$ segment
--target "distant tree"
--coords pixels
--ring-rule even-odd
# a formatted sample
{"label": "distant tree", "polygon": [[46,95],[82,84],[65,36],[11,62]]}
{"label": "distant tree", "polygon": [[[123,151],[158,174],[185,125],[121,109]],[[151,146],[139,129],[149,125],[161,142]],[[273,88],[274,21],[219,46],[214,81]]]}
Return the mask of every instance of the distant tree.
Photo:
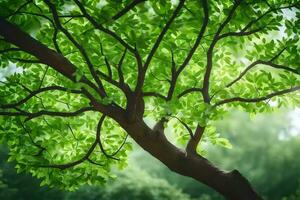
{"label": "distant tree", "polygon": [[[126,140],[128,135],[136,141],[140,146],[162,162],[173,171],[193,178],[211,187],[228,199],[261,199],[248,182],[237,170],[225,172],[216,167],[201,155],[200,139],[230,148],[229,140],[220,137],[214,130],[212,122],[223,117],[233,107],[241,107],[251,113],[272,111],[274,103],[278,106],[299,104],[299,92],[292,94],[300,89],[299,73],[300,69],[299,40],[300,22],[299,1],[292,0],[264,1],[249,0],[215,1],[200,0],[158,1],[135,0],[131,1],[55,0],[2,0],[0,4],[0,40],[1,66],[6,67],[13,62],[24,71],[9,77],[0,87],[0,121],[1,139],[8,142],[11,152],[10,160],[16,160],[18,172],[25,170],[40,178],[44,178],[42,183],[63,188],[75,189],[78,185],[102,183],[111,178],[111,167],[116,164],[122,167],[126,165],[126,153],[132,148]],[[164,134],[165,127],[170,127],[181,145],[174,145]],[[145,119],[155,119],[158,123],[152,128],[145,123]]]}
{"label": "distant tree", "polygon": [[296,200],[300,198],[300,183],[298,187],[298,188],[295,192],[295,194],[293,194],[288,197],[283,198],[283,200]]}
{"label": "distant tree", "polygon": [[[99,200],[97,199],[106,200],[141,200],[139,199],[148,200],[172,200],[176,199],[181,200],[192,200],[189,195],[185,194],[179,189],[173,186],[165,180],[160,178],[153,177],[148,173],[140,169],[131,167],[130,169],[126,170],[126,173],[121,173],[119,179],[109,184],[104,187],[83,187],[75,192],[67,194],[65,200]],[[133,173],[137,176],[132,176]]]}
{"label": "distant tree", "polygon": [[40,181],[33,177],[28,174],[23,173],[17,174],[13,163],[7,163],[6,161],[8,157],[8,153],[7,148],[0,144],[0,172],[3,172],[0,175],[0,199],[7,200],[29,200],[27,199],[34,200],[62,200],[64,196],[64,192],[60,191],[56,189],[50,189],[48,186],[40,187]]}

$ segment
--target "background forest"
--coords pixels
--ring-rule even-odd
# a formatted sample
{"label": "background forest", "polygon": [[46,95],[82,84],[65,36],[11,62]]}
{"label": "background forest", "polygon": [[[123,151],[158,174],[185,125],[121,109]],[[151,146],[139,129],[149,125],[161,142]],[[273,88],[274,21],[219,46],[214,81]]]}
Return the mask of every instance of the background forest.
{"label": "background forest", "polygon": [[[234,112],[224,120],[217,122],[218,132],[231,141],[232,149],[219,147],[203,143],[203,149],[210,150],[203,153],[216,164],[224,169],[231,170],[234,166],[239,170],[246,175],[259,193],[267,200],[300,200],[300,143],[299,126],[297,130],[297,116],[300,113],[298,109],[293,115],[289,112],[285,111],[251,117],[247,114],[239,112]],[[223,198],[210,189],[189,178],[184,177],[171,172],[159,162],[140,149],[136,146],[133,147],[137,150],[131,153],[128,167],[120,172],[116,180],[103,186],[85,186],[76,191],[70,192],[60,191],[46,187],[40,187],[40,182],[29,175],[25,174],[16,174],[13,163],[7,163],[8,152],[4,144],[1,147],[0,162],[1,171],[0,194],[0,199],[11,200],[128,200],[172,200],[176,199],[181,200],[218,200]]]}

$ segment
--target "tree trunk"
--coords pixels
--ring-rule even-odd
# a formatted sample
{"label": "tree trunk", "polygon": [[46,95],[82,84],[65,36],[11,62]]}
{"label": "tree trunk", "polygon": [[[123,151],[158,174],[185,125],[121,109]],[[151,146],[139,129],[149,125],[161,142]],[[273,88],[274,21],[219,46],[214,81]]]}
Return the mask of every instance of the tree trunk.
{"label": "tree trunk", "polygon": [[245,178],[236,170],[229,172],[225,172],[220,170],[214,166],[206,159],[198,154],[192,153],[188,154],[184,151],[171,144],[164,135],[160,133],[156,133],[151,129],[142,121],[139,121],[133,124],[122,123],[120,124],[141,147],[163,163],[171,170],[182,175],[194,178],[198,181],[207,185],[214,189],[221,194],[228,200],[260,200],[262,199],[254,190],[246,178]]}

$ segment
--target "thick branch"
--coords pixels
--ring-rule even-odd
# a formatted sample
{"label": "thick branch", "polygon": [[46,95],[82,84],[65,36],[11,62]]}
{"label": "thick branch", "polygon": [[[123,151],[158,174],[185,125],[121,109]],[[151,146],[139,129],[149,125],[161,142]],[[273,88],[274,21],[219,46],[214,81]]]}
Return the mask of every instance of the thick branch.
{"label": "thick branch", "polygon": [[208,160],[201,156],[196,154],[188,154],[184,151],[178,148],[168,141],[169,140],[160,133],[159,136],[142,121],[138,121],[132,124],[128,124],[124,119],[120,124],[139,145],[148,152],[167,166],[171,170],[185,176],[191,177],[213,188],[223,195],[226,199],[235,200],[262,200],[253,189],[249,183],[238,171],[226,172],[220,170],[211,164]]}
{"label": "thick branch", "polygon": [[154,126],[152,129],[153,131],[156,135],[161,137],[162,136],[164,137],[165,132],[164,134],[165,125],[164,127],[165,123],[167,123],[168,121],[168,119],[164,117],[162,117]]}
{"label": "thick branch", "polygon": [[46,46],[42,44],[24,32],[14,25],[4,19],[4,18],[0,17],[0,35],[4,37],[5,40],[19,47],[23,50],[32,55],[36,57],[44,63],[50,66],[70,79],[75,81],[75,75],[76,67],[71,63],[67,59],[61,55],[50,49]]}
{"label": "thick branch", "polygon": [[[0,17],[0,35],[4,37],[5,41],[15,45],[20,48],[24,51],[38,58],[41,62],[46,64],[65,76],[74,82],[76,82],[76,75],[75,77],[76,68],[70,61],[60,54],[51,49],[46,46],[33,38],[29,35],[21,30],[16,26],[7,21],[2,17]],[[93,98],[91,94],[85,90],[84,94],[94,101],[92,103],[97,110],[106,114],[111,117],[112,116],[116,117],[120,114],[121,110],[119,109],[108,106],[101,105],[95,98]],[[83,76],[80,81],[88,85],[92,88],[97,91],[97,87],[91,82]],[[17,115],[21,115],[23,114],[7,113],[12,116]]]}

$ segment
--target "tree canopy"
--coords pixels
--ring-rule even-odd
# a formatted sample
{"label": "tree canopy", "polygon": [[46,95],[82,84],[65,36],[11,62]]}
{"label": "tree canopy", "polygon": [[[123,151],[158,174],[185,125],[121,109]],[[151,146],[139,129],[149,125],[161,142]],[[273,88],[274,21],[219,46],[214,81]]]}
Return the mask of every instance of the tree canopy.
{"label": "tree canopy", "polygon": [[[300,21],[299,2],[294,0],[259,1],[253,0],[210,1],[204,0],[155,1],[135,0],[131,1],[59,0],[3,0],[0,4],[0,46],[1,68],[17,66],[19,72],[5,78],[0,84],[0,121],[1,141],[6,141],[10,149],[10,160],[17,161],[16,168],[20,171],[28,171],[38,178],[42,178],[44,184],[72,190],[83,184],[100,184],[115,176],[111,171],[114,166],[122,167],[126,166],[127,153],[132,149],[127,139],[129,135],[142,147],[174,171],[183,175],[190,176],[210,186],[230,199],[260,199],[247,180],[236,170],[225,172],[218,169],[202,156],[204,150],[198,142],[209,142],[231,149],[230,142],[217,133],[212,122],[222,118],[235,107],[241,108],[250,113],[268,112],[283,106],[300,105],[299,95],[300,85],[299,25]],[[171,131],[175,141],[164,135],[164,128]],[[238,184],[241,191],[233,191]],[[151,127],[150,120],[158,122]]]}

